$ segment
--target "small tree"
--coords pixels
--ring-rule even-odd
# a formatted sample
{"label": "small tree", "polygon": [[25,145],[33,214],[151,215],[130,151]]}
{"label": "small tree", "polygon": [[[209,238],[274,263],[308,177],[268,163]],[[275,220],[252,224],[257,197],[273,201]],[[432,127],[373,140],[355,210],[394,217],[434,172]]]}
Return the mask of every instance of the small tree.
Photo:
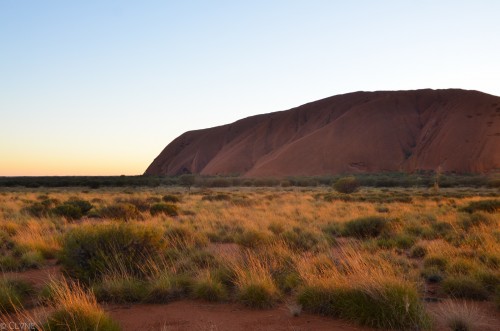
{"label": "small tree", "polygon": [[349,177],[346,177],[338,179],[333,186],[333,187],[337,192],[342,193],[348,194],[357,191],[360,186],[360,184],[358,180],[353,176]]}
{"label": "small tree", "polygon": [[191,187],[195,184],[196,178],[197,177],[193,174],[184,174],[179,177],[179,181],[182,186],[185,186],[190,192]]}

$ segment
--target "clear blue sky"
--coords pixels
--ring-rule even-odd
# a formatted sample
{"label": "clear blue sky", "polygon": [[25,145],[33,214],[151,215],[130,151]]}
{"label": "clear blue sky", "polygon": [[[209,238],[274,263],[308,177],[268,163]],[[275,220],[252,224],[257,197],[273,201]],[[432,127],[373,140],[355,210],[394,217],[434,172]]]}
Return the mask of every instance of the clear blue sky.
{"label": "clear blue sky", "polygon": [[314,100],[350,91],[460,87],[500,95],[500,1],[447,1],[443,0],[345,1],[290,0],[218,1],[76,1],[0,0],[0,175],[31,175],[140,174],[168,143],[184,131],[224,124],[255,114],[287,109]]}

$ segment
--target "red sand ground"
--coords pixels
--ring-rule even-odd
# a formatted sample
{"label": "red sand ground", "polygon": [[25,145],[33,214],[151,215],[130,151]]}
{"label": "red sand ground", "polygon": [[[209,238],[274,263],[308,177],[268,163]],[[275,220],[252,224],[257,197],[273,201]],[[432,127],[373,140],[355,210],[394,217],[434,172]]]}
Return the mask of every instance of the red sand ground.
{"label": "red sand ground", "polygon": [[265,310],[252,310],[236,304],[222,303],[213,304],[195,301],[178,301],[165,305],[134,305],[127,307],[110,307],[109,311],[111,316],[120,322],[124,331],[142,330],[147,331],[159,330],[174,331],[286,331],[313,330],[317,331],[328,330],[351,331],[372,329],[357,327],[349,323],[333,319],[304,313],[297,317],[293,317],[286,306]]}
{"label": "red sand ground", "polygon": [[176,175],[184,173],[197,173],[206,175],[227,174],[238,174],[251,177],[303,175],[315,175],[364,172],[431,170],[482,173],[500,170],[500,97],[490,95],[479,92],[455,89],[443,90],[429,90],[401,91],[358,92],[335,96],[303,105],[289,110],[249,117],[227,125],[184,133],[169,144],[146,170],[145,174],[158,175]]}

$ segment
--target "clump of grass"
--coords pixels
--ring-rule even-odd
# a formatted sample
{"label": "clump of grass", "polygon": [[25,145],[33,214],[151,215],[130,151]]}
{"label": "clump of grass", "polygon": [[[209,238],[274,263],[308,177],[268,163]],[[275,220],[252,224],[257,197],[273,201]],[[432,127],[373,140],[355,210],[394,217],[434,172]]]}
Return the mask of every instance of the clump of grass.
{"label": "clump of grass", "polygon": [[112,275],[107,275],[99,282],[93,288],[96,296],[99,301],[103,301],[117,303],[127,303],[140,302],[145,299],[147,291],[147,287],[145,282],[135,277],[132,277],[128,275],[121,275],[116,274]]}
{"label": "clump of grass", "polygon": [[349,320],[372,327],[386,329],[424,329],[429,327],[429,321],[417,292],[413,287],[400,284],[392,284],[388,282],[379,288],[367,289],[362,288],[338,286],[329,287],[307,286],[302,289],[298,296],[298,301],[304,309],[317,313]]}
{"label": "clump of grass", "polygon": [[346,236],[350,236],[362,239],[371,237],[375,237],[381,234],[383,231],[388,229],[388,221],[386,218],[378,216],[368,216],[359,218],[346,222],[342,231],[342,235]]}
{"label": "clump of grass", "polygon": [[194,283],[192,294],[194,298],[201,299],[214,302],[227,300],[228,296],[228,293],[223,283],[219,280],[211,276],[210,272],[205,272],[204,276]]}
{"label": "clump of grass", "polygon": [[192,291],[193,285],[192,279],[185,275],[179,275],[170,273],[165,271],[162,271],[155,274],[155,275],[148,279],[149,287],[146,297],[146,301],[153,303],[167,303],[180,298],[188,296]]}
{"label": "clump of grass", "polygon": [[454,298],[459,298],[475,300],[486,300],[488,297],[488,292],[477,279],[466,276],[452,276],[446,278],[442,283],[442,288],[443,292]]}
{"label": "clump of grass", "polygon": [[93,207],[93,205],[88,201],[76,198],[71,198],[62,204],[55,207],[50,210],[50,213],[54,214],[54,215],[63,217],[69,220],[77,220],[88,214]]}
{"label": "clump of grass", "polygon": [[237,290],[237,298],[245,305],[252,308],[268,308],[274,306],[279,298],[279,291],[274,283],[268,267],[265,262],[261,260],[256,256],[250,253],[247,253],[244,263],[238,263],[233,266],[236,276],[235,283]]}
{"label": "clump of grass", "polygon": [[312,249],[313,247],[317,245],[319,241],[318,236],[314,233],[310,231],[306,230],[301,227],[293,227],[292,229],[284,232],[281,235],[282,240],[289,245],[289,247],[295,250],[303,251],[307,251]]}
{"label": "clump of grass", "polygon": [[186,248],[191,247],[200,248],[206,246],[208,242],[208,240],[205,234],[200,232],[195,232],[192,227],[178,225],[180,226],[171,226],[165,231],[164,236],[168,243],[170,247],[181,248]]}
{"label": "clump of grass", "polygon": [[58,282],[53,282],[51,285],[52,298],[51,303],[55,311],[49,315],[46,323],[42,326],[42,330],[61,331],[75,330],[82,331],[120,331],[119,325],[108,316],[98,305],[95,297],[92,292],[86,290],[77,283],[71,283],[64,280]]}
{"label": "clump of grass", "polygon": [[298,295],[298,302],[306,310],[326,315],[347,319],[371,327],[386,329],[427,329],[430,323],[414,282],[400,278],[402,267],[396,264],[392,260],[380,256],[376,257],[372,255],[367,256],[356,246],[348,246],[341,249],[339,256],[333,258],[327,255],[318,256],[313,259],[304,257],[298,265],[300,274],[304,280],[304,284]]}
{"label": "clump of grass", "polygon": [[237,235],[236,234],[235,242],[240,245],[247,248],[255,248],[266,243],[269,239],[267,235],[263,232],[258,230],[246,229],[245,231]]}
{"label": "clump of grass", "polygon": [[448,300],[442,305],[439,312],[436,313],[452,331],[467,331],[482,330],[489,326],[484,315],[483,315],[478,307],[472,303],[465,301]]}
{"label": "clump of grass", "polygon": [[176,205],[169,203],[155,203],[157,204],[153,204],[150,208],[150,214],[153,216],[160,215],[158,214],[163,214],[169,216],[177,216],[178,214],[178,208]]}
{"label": "clump of grass", "polygon": [[426,256],[427,254],[427,250],[424,246],[420,245],[416,245],[412,247],[410,251],[410,257],[415,258],[422,258]]}
{"label": "clump of grass", "polygon": [[429,256],[424,259],[424,267],[427,268],[431,268],[433,267],[438,269],[442,271],[445,271],[447,267],[449,262],[447,261],[449,260],[444,257],[438,256]]}
{"label": "clump of grass", "polygon": [[64,236],[60,259],[66,273],[85,282],[99,278],[110,271],[116,270],[132,275],[141,275],[143,271],[140,265],[146,259],[153,259],[159,256],[165,244],[160,232],[154,227],[140,224],[128,223],[120,224],[100,224],[96,225],[90,224],[81,226],[70,231]]}
{"label": "clump of grass", "polygon": [[10,313],[14,312],[22,307],[26,302],[28,296],[33,290],[30,284],[24,281],[7,278],[0,278],[0,313]]}
{"label": "clump of grass", "polygon": [[19,231],[13,238],[14,243],[20,251],[25,252],[25,251],[40,252],[44,258],[54,258],[57,254],[61,247],[60,236],[54,224],[47,222],[43,222],[29,221],[24,227],[23,231]]}

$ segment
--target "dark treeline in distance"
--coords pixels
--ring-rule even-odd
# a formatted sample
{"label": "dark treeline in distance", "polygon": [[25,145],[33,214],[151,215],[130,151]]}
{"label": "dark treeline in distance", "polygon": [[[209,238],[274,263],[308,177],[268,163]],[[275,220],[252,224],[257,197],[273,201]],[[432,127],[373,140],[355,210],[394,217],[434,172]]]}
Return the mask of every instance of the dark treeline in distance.
{"label": "dark treeline in distance", "polygon": [[24,187],[28,188],[47,187],[87,187],[93,189],[104,187],[146,187],[169,186],[201,187],[232,187],[236,186],[259,187],[302,187],[331,186],[340,178],[348,176],[354,176],[361,186],[372,187],[432,187],[437,185],[442,188],[451,187],[500,187],[500,175],[456,174],[437,174],[433,172],[419,172],[410,174],[402,173],[353,174],[322,176],[303,176],[280,178],[248,178],[236,176],[204,176],[189,174],[171,177],[163,176],[64,176],[24,177],[0,177],[0,187]]}

